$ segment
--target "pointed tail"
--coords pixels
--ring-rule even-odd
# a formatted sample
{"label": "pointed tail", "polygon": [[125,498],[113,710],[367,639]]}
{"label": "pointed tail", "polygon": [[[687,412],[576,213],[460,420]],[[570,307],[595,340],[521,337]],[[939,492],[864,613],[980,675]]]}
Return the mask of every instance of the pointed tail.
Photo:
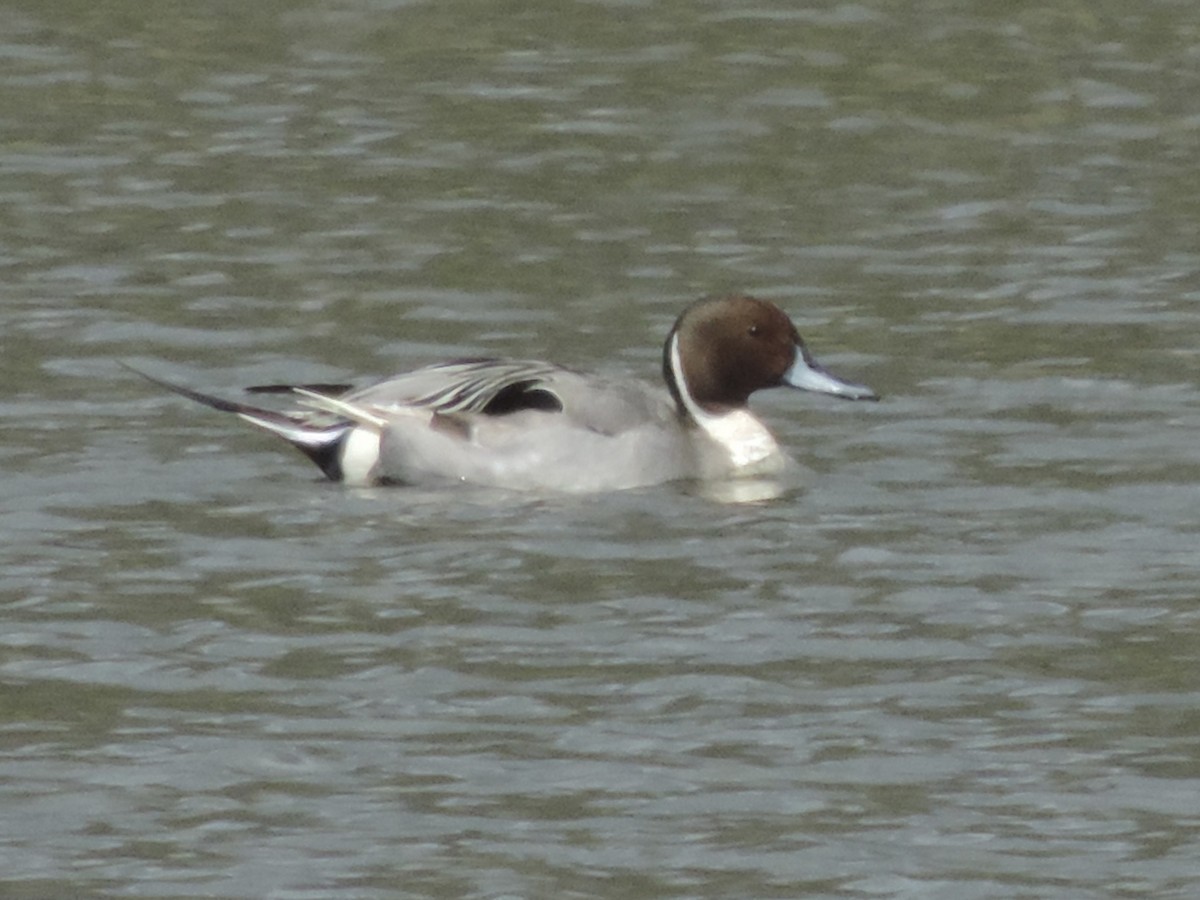
{"label": "pointed tail", "polygon": [[348,435],[355,428],[353,423],[344,421],[324,426],[310,424],[301,417],[227,400],[152,376],[122,361],[121,366],[158,386],[216,410],[232,413],[253,425],[283,438],[302,452],[331,480],[342,481],[341,448]]}

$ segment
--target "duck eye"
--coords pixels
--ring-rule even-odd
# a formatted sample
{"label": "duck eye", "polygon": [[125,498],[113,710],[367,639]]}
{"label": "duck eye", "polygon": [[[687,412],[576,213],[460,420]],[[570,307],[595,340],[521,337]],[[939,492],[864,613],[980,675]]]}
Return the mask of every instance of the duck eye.
{"label": "duck eye", "polygon": [[761,330],[758,324],[751,324],[747,330],[747,334],[752,337],[756,337],[759,336]]}

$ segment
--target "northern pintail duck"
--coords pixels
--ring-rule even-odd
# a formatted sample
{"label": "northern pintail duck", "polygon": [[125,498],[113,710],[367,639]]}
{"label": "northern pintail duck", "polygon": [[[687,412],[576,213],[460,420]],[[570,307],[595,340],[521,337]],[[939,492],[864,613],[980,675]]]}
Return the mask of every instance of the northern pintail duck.
{"label": "northern pintail duck", "polygon": [[229,412],[285,439],[304,453],[332,480],[361,485],[450,480],[515,489],[584,492],[623,489],[676,480],[778,475],[792,464],[765,425],[748,410],[749,395],[763,388],[787,386],[853,400],[879,399],[868,387],[838,379],[814,361],[789,317],[773,303],[741,295],[700,299],[683,310],[665,340],[662,367],[667,393],[638,381],[589,375],[548,362],[500,359],[466,359],[432,365],[356,390],[337,385],[263,386],[249,391],[292,393],[305,408],[284,413],[223,399],[147,376],[151,381],[210,407]]}

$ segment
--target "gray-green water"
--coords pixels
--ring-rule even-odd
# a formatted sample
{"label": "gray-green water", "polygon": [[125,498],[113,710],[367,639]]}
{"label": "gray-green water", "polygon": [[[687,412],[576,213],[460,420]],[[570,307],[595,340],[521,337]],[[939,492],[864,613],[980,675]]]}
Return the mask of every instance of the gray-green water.
{"label": "gray-green water", "polygon": [[[1200,345],[1200,10],[1187,2],[735,3],[37,2],[0,7],[0,725],[0,895],[5,897],[438,898],[1190,898],[1200,882],[1200,595],[1197,349]],[[592,499],[536,500],[471,491],[347,490],[321,482],[305,461],[236,422],[157,391],[116,366],[124,358],[231,396],[242,383],[377,376],[462,352],[530,355],[655,378],[661,337],[687,299],[735,287],[775,299],[792,311],[822,361],[886,394],[878,406],[769,394],[756,407],[817,477],[808,492],[764,505],[724,506],[673,487]]]}

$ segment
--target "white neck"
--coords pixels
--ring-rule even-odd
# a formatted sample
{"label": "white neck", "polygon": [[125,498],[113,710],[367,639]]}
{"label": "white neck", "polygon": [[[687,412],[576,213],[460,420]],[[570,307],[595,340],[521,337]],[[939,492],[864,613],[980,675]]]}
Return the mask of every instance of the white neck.
{"label": "white neck", "polygon": [[741,408],[722,413],[714,413],[704,410],[692,397],[685,379],[678,347],[678,334],[672,337],[669,357],[671,369],[683,404],[687,412],[703,431],[726,452],[735,469],[745,469],[756,465],[780,453],[779,446],[767,428],[745,408]]}
{"label": "white neck", "polygon": [[709,415],[704,419],[697,420],[706,433],[728,453],[734,467],[739,470],[749,468],[779,454],[780,450],[776,440],[764,425],[746,409],[739,409],[719,415]]}

